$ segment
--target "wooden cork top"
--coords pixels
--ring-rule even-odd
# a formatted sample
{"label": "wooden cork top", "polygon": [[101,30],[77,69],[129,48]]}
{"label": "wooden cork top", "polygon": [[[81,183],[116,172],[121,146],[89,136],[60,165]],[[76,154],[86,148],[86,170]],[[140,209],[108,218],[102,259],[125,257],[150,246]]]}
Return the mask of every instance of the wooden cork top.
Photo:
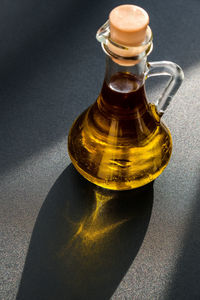
{"label": "wooden cork top", "polygon": [[113,41],[120,44],[130,46],[136,46],[141,44],[145,39],[147,27],[149,23],[149,17],[146,11],[139,6],[131,5],[120,5],[112,10],[109,16],[110,30],[110,36]]}

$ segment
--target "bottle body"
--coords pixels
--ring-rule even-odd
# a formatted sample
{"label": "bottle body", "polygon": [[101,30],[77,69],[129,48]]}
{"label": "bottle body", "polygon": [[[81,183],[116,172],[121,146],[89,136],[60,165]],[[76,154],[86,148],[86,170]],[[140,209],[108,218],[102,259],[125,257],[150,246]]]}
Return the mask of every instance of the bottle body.
{"label": "bottle body", "polygon": [[172,141],[170,133],[166,126],[162,123],[154,105],[148,103],[145,94],[144,77],[138,76],[129,72],[117,72],[106,77],[100,94],[96,102],[83,113],[74,123],[69,133],[68,144],[69,154],[73,164],[76,168],[86,179],[102,187],[115,190],[125,190],[139,187],[150,182],[159,176],[168,163],[172,150]]}
{"label": "bottle body", "polygon": [[[172,150],[172,140],[170,132],[161,120],[161,116],[165,111],[181,84],[184,77],[182,69],[176,64],[168,61],[160,61],[147,63],[147,57],[153,49],[151,28],[148,26],[149,20],[148,14],[142,8],[132,5],[121,5],[113,10],[109,15],[109,19],[97,32],[96,38],[101,44],[107,58],[105,77],[101,92],[95,103],[86,110],[74,123],[69,133],[68,144],[69,155],[76,169],[87,179],[93,183],[102,187],[115,190],[126,190],[139,187],[152,181],[160,175],[169,162]],[[169,80],[160,98],[152,104],[147,102],[144,84],[147,78],[153,76],[164,76],[169,76]]]}

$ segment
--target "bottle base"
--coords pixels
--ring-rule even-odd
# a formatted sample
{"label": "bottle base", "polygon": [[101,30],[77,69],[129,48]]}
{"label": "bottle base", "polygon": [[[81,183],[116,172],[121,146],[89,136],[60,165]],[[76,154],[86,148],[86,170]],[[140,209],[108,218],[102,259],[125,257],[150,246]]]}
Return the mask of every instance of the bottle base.
{"label": "bottle base", "polygon": [[149,105],[143,115],[137,118],[133,118],[126,116],[126,119],[116,117],[106,117],[99,109],[97,103],[86,110],[74,123],[69,133],[68,140],[68,150],[72,163],[80,174],[92,183],[107,189],[114,190],[129,190],[140,187],[149,183],[154,180],[163,172],[169,161],[172,150],[172,141],[170,132],[160,120],[158,115],[154,115],[152,109]]}
{"label": "bottle base", "polygon": [[147,184],[153,181],[163,172],[167,165],[169,161],[165,165],[152,175],[148,174],[148,176],[147,177],[143,177],[140,179],[123,181],[105,180],[100,179],[92,176],[80,168],[74,159],[70,156],[72,163],[76,169],[85,179],[94,184],[101,187],[109,190],[122,191],[138,188]]}

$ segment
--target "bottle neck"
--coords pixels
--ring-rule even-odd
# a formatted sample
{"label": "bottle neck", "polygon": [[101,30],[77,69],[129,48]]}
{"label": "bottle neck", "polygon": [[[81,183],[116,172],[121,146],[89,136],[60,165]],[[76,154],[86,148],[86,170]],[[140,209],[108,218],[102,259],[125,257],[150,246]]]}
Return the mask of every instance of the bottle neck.
{"label": "bottle neck", "polygon": [[109,83],[112,82],[112,78],[116,76],[118,74],[127,74],[131,76],[133,81],[134,80],[134,78],[137,83],[138,88],[137,89],[143,85],[145,80],[145,75],[147,67],[146,62],[147,59],[146,56],[139,62],[136,64],[130,66],[126,65],[121,65],[115,62],[110,56],[106,55],[106,66],[105,79],[104,79],[107,84],[111,84]]}
{"label": "bottle neck", "polygon": [[110,111],[115,112],[119,114],[126,115],[130,113],[132,114],[141,109],[142,110],[146,109],[147,105],[146,97],[144,87],[145,76],[146,66],[146,57],[141,61],[137,64],[130,66],[124,66],[114,62],[108,55],[106,61],[106,70],[105,77],[103,85],[101,92],[100,102],[100,106]]}

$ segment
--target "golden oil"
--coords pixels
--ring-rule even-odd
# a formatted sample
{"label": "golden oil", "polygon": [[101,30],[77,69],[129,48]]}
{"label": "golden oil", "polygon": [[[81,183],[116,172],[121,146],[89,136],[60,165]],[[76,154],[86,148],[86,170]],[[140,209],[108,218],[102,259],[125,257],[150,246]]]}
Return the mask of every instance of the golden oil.
{"label": "golden oil", "polygon": [[168,163],[172,150],[172,139],[169,131],[160,119],[155,106],[147,102],[144,86],[144,84],[141,85],[138,77],[128,72],[120,72],[113,74],[107,83],[105,80],[100,94],[96,102],[83,113],[74,123],[70,131],[68,141],[68,148],[70,157],[77,170],[87,179],[93,183],[105,188],[116,190],[125,190],[139,187],[148,183],[158,177]]}

